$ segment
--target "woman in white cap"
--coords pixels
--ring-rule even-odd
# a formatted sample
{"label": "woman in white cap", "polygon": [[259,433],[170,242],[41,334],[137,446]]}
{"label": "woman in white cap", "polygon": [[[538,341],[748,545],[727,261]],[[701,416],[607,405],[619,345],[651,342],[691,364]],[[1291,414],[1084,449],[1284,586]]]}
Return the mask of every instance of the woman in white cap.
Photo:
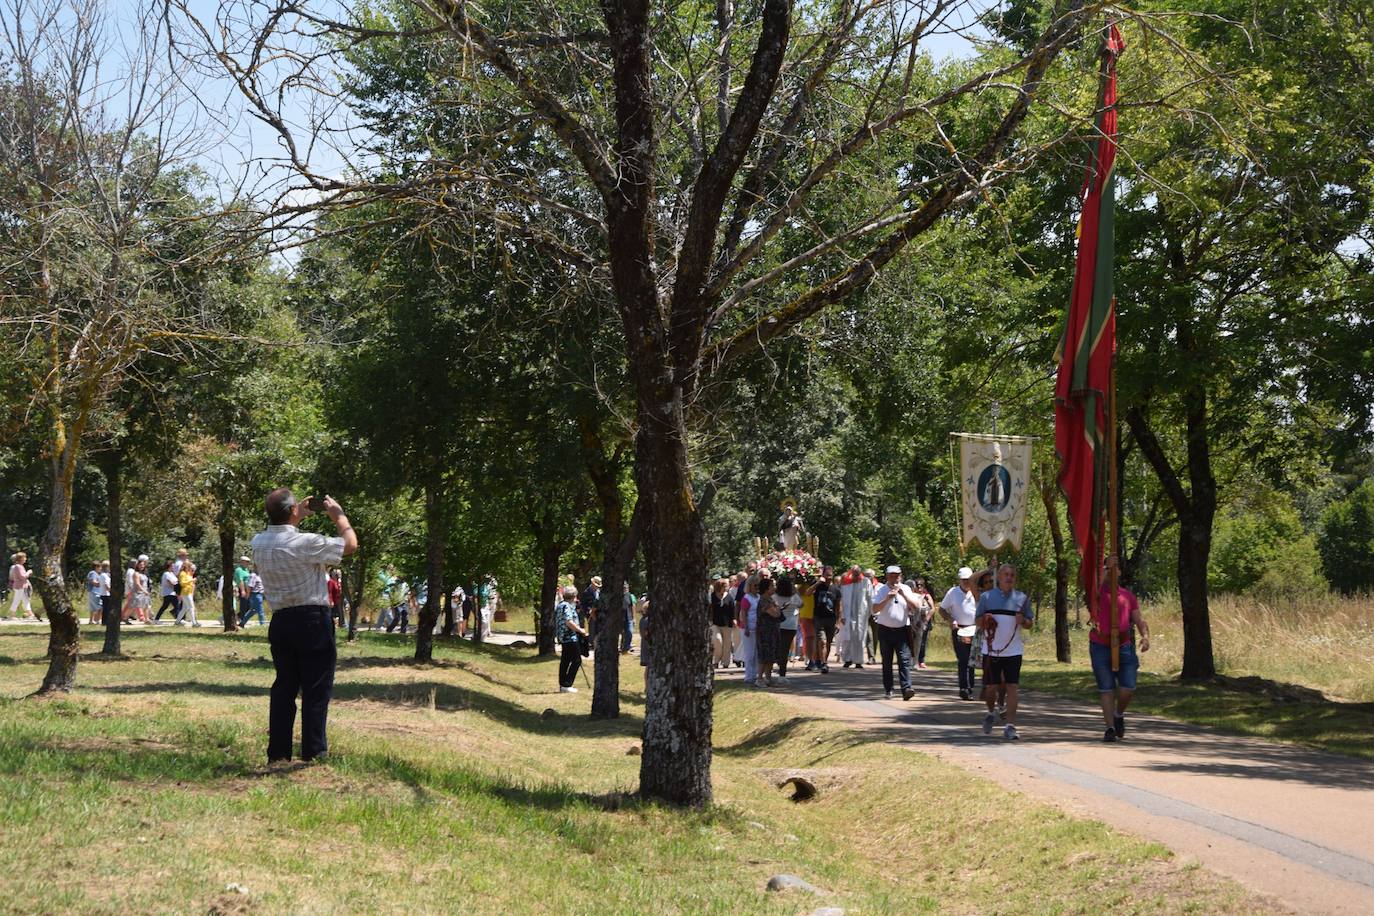
{"label": "woman in white cap", "polygon": [[939,605],[939,613],[950,626],[957,667],[959,696],[963,700],[970,700],[974,691],[975,675],[971,657],[976,630],[975,622],[977,599],[973,592],[972,584],[973,570],[965,565],[958,570],[958,582],[948,590]]}
{"label": "woman in white cap", "polygon": [[141,555],[136,559],[130,561],[125,574],[125,603],[121,611],[121,623],[130,623],[135,619],[147,623],[148,594],[147,589],[147,577],[143,572],[146,568],[147,556]]}

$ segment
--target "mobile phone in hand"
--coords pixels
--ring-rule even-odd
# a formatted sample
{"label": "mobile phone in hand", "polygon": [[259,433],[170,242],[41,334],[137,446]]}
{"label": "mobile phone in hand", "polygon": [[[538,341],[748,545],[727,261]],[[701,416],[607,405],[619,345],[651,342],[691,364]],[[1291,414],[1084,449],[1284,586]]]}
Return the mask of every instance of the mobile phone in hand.
{"label": "mobile phone in hand", "polygon": [[324,511],[325,507],[324,497],[320,496],[310,496],[305,502],[306,507],[313,513],[319,513]]}

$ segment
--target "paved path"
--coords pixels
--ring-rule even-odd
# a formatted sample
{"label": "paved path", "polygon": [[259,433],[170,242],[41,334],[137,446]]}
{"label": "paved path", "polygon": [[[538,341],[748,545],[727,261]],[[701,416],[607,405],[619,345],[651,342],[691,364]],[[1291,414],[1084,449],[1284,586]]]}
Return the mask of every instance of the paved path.
{"label": "paved path", "polygon": [[[1100,712],[1073,701],[1036,693],[1022,694],[1019,741],[1005,741],[998,727],[990,737],[982,733],[983,704],[958,700],[953,673],[935,670],[916,672],[917,695],[909,702],[882,700],[880,667],[846,671],[836,664],[829,675],[794,673],[787,688],[772,690],[810,713],[823,714],[951,760],[1004,785],[1158,842],[1301,912],[1374,914],[1374,763],[1214,731],[1154,717],[1129,715],[1125,741],[1104,745]],[[739,669],[717,672],[722,679],[740,679]]]}

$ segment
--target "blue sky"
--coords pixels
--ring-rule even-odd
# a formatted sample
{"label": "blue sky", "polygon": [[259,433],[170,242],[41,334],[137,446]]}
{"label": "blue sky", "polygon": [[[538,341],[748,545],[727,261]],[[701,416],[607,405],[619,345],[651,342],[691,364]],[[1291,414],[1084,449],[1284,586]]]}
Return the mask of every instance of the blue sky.
{"label": "blue sky", "polygon": [[[249,114],[248,107],[229,78],[214,67],[207,67],[198,73],[184,66],[181,73],[202,105],[200,116],[205,118],[211,135],[200,162],[215,181],[230,187],[244,180],[250,186],[272,181],[267,161],[283,157],[283,145],[275,131]],[[923,47],[936,58],[960,57],[971,53],[971,46],[962,36],[938,33],[929,37]],[[336,175],[345,170],[345,157],[327,146],[317,146],[310,156],[310,166],[322,174]],[[308,111],[309,93],[299,92],[285,96],[284,115],[293,126],[303,127],[311,120]],[[213,22],[221,0],[187,0],[190,11],[208,25]],[[974,2],[958,25],[965,26],[975,17],[973,11],[990,7],[991,3]],[[129,0],[116,0],[111,9],[126,8],[125,16],[134,15],[135,4]],[[325,11],[336,0],[312,0],[311,11]],[[340,120],[335,119],[335,127],[347,126]]]}

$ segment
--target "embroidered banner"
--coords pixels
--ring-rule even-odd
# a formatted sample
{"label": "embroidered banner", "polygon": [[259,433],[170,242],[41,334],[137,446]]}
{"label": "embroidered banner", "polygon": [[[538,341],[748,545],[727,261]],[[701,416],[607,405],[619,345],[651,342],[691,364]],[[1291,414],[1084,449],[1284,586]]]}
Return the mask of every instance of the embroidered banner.
{"label": "embroidered banner", "polygon": [[1009,543],[1013,549],[1020,550],[1024,530],[1033,438],[1011,436],[987,436],[957,433],[952,436],[959,441],[960,459],[962,542],[966,547],[976,542],[987,550],[998,550]]}

